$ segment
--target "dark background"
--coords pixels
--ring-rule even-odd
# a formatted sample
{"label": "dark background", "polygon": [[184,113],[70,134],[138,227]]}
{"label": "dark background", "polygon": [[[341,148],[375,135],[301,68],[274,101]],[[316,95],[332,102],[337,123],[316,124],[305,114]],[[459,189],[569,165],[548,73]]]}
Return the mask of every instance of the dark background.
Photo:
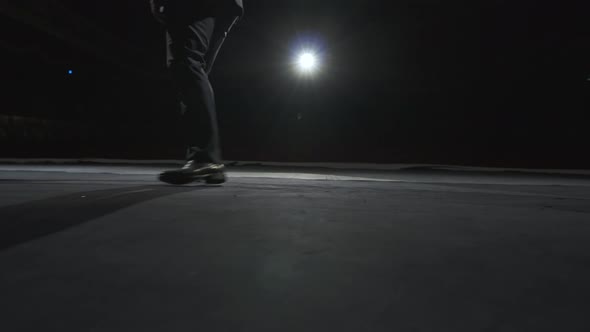
{"label": "dark background", "polygon": [[[248,12],[227,41],[211,78],[216,90],[225,160],[238,160],[442,163],[497,166],[588,168],[590,135],[584,115],[590,110],[590,1],[445,1],[245,0]],[[151,17],[147,0],[101,1],[57,0],[0,0],[0,71],[3,83],[0,96],[0,157],[100,157],[134,159],[181,159],[183,154],[177,132],[178,117],[166,77],[163,31]],[[301,44],[313,42],[324,57],[322,71],[313,79],[304,79],[294,74],[290,63]]]}

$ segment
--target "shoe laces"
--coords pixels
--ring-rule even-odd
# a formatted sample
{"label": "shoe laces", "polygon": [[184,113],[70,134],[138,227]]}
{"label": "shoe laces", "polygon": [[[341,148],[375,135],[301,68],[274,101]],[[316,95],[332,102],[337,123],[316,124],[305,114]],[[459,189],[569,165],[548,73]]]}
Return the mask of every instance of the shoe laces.
{"label": "shoe laces", "polygon": [[182,169],[189,169],[193,168],[194,162],[195,161],[188,161],[183,167]]}

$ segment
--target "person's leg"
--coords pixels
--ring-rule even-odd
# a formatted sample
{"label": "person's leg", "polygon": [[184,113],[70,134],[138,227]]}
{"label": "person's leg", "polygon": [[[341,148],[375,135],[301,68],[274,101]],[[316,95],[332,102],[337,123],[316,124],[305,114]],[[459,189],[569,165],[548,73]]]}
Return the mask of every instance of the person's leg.
{"label": "person's leg", "polygon": [[168,66],[179,94],[183,119],[183,132],[187,149],[187,159],[200,163],[221,163],[221,155],[214,93],[208,78],[206,59],[215,27],[215,19],[211,17],[205,17],[188,20],[181,20],[169,23],[167,32],[168,56]]}
{"label": "person's leg", "polygon": [[216,24],[214,33],[212,39],[210,43],[210,47],[205,59],[207,64],[206,71],[208,74],[211,72],[218,54],[222,47],[227,36],[239,18],[237,17],[222,17],[216,17]]}

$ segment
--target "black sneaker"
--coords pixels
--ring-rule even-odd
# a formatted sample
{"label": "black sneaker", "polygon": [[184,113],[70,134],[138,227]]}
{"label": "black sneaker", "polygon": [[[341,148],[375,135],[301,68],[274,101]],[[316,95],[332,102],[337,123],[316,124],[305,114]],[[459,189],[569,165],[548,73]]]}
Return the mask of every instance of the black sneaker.
{"label": "black sneaker", "polygon": [[163,182],[175,185],[185,185],[197,181],[203,181],[208,184],[221,184],[226,182],[225,167],[223,164],[207,164],[197,163],[193,161],[188,161],[183,168],[164,172],[159,175],[159,180]]}

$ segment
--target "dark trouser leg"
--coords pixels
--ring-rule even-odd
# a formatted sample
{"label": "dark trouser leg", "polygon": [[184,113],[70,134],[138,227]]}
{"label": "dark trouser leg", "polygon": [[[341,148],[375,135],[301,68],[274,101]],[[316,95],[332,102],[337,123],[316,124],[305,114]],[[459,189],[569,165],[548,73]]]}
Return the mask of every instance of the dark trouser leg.
{"label": "dark trouser leg", "polygon": [[179,95],[183,120],[183,133],[187,147],[187,160],[192,160],[202,163],[221,163],[221,155],[214,93],[206,71],[207,65],[205,61],[208,52],[215,27],[215,18],[207,17],[187,21],[183,20],[168,25],[167,37],[168,51],[168,65]]}

